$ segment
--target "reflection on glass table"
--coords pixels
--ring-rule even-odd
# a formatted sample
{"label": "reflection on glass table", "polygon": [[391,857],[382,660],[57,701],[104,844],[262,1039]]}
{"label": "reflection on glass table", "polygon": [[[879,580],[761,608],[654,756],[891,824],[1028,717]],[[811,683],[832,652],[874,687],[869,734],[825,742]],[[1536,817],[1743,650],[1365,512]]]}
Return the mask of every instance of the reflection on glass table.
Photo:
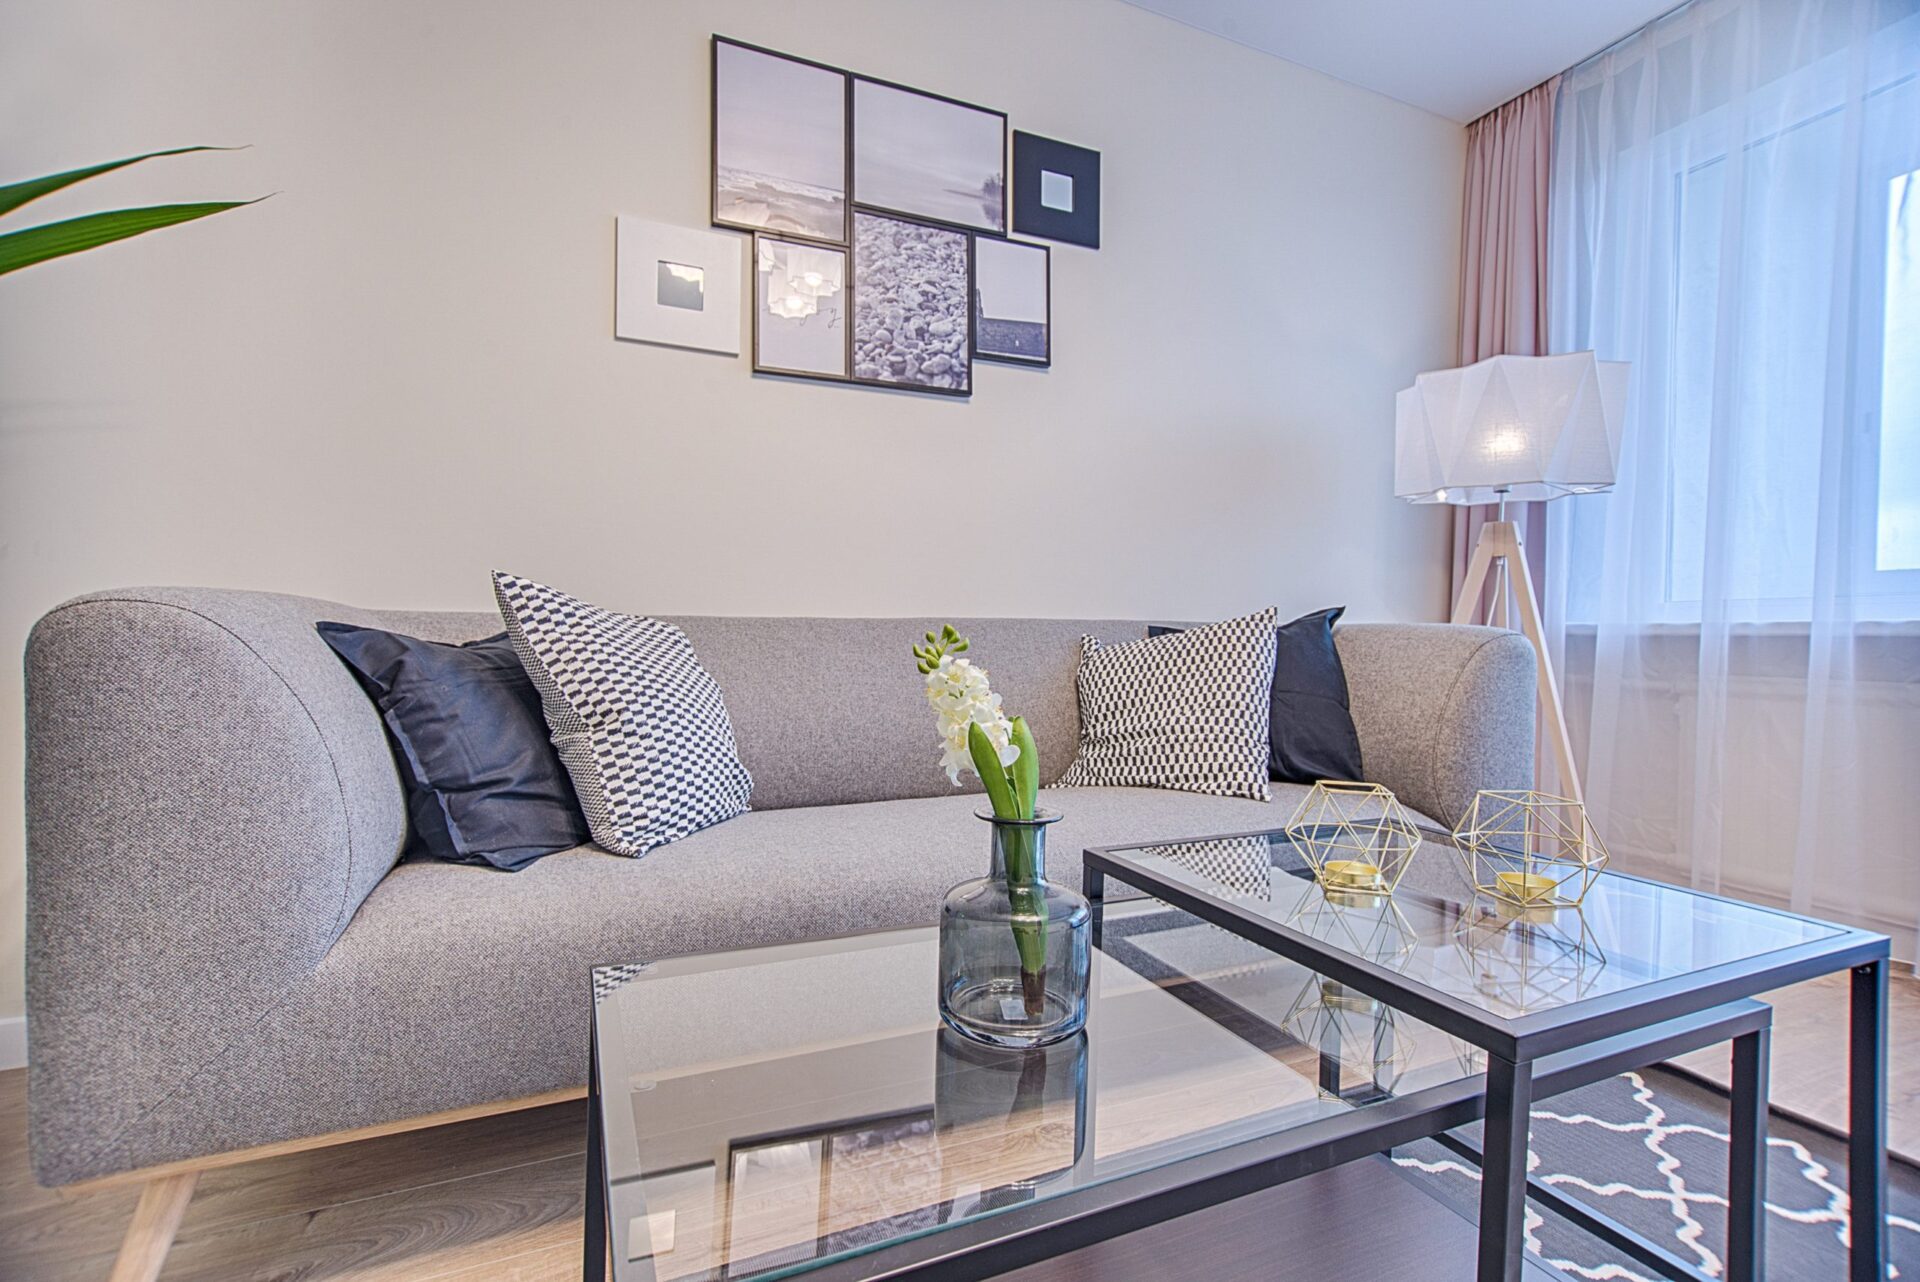
{"label": "reflection on glass table", "polygon": [[[1473,894],[1463,856],[1446,834],[1424,830],[1425,839],[1391,899],[1401,937],[1384,953],[1355,938],[1356,913],[1329,911],[1330,898],[1313,879],[1306,862],[1283,831],[1095,852],[1178,886],[1185,886],[1320,943],[1359,956],[1410,982],[1499,1019],[1512,1019],[1850,933],[1844,927],[1610,872],[1598,875],[1581,908],[1515,909]],[[1112,878],[1125,884],[1126,871],[1115,867]]]}
{"label": "reflection on glass table", "polygon": [[1321,991],[1314,973],[1163,905],[1145,903],[1108,912],[1106,949],[1095,954],[1092,1011],[1085,1034],[1027,1054],[971,1046],[940,1027],[934,1005],[937,941],[932,930],[909,930],[597,971],[596,1027],[615,1274],[623,1279],[779,1278],[1327,1118],[1351,1114],[1398,1094],[1471,1081],[1476,1069],[1457,1041],[1404,1016],[1394,1019],[1391,1083],[1353,1054],[1339,1055],[1319,1031],[1288,1028],[1301,993]]}

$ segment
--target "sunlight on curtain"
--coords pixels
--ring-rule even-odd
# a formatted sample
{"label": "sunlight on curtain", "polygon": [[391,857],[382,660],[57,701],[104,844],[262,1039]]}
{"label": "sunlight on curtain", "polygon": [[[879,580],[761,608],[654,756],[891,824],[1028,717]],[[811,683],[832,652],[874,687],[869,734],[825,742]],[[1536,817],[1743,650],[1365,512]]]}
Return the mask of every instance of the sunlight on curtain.
{"label": "sunlight on curtain", "polygon": [[1920,887],[1920,0],[1697,0],[1564,75],[1557,104],[1550,222],[1549,347],[1634,363],[1618,488],[1550,505],[1547,616],[1589,804],[1620,866],[1896,931],[1897,955],[1913,957]]}

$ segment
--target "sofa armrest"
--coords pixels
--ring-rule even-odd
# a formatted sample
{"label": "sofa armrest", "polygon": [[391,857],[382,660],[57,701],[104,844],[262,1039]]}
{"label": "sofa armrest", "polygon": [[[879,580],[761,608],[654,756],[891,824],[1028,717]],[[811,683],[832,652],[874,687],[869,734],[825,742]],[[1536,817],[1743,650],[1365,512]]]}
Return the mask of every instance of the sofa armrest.
{"label": "sofa armrest", "polygon": [[1478,790],[1529,788],[1534,776],[1536,667],[1533,649],[1521,634],[1494,628],[1443,624],[1352,624],[1336,629],[1336,642],[1347,677],[1352,711],[1368,780],[1388,786],[1403,802],[1450,826],[1460,821]]}
{"label": "sofa armrest", "polygon": [[31,1022],[30,1103],[35,1169],[44,1183],[62,1183],[117,1168],[124,1138],[158,1102],[193,1075],[312,971],[396,857],[404,838],[404,804],[377,713],[311,627],[327,604],[264,594],[161,589],[84,598],[54,609],[37,624],[27,646],[28,1003]]}

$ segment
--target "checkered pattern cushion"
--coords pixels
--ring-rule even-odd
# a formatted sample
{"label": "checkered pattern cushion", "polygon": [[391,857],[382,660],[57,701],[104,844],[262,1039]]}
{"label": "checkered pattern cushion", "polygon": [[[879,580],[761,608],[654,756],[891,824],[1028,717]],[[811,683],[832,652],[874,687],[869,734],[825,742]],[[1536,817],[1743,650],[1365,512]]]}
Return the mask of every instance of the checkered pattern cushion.
{"label": "checkered pattern cushion", "polygon": [[752,779],[739,758],[733,730],[718,685],[697,658],[687,637],[670,623],[603,610],[540,584],[496,572],[494,590],[514,648],[539,693],[555,747],[569,773],[595,842],[613,853],[635,856],[748,810]]}
{"label": "checkered pattern cushion", "polygon": [[1109,645],[1086,635],[1077,681],[1082,728],[1078,756],[1055,787],[1137,785],[1269,801],[1268,766],[1270,693],[1276,655],[1275,610],[1270,608],[1256,614],[1174,634]]}

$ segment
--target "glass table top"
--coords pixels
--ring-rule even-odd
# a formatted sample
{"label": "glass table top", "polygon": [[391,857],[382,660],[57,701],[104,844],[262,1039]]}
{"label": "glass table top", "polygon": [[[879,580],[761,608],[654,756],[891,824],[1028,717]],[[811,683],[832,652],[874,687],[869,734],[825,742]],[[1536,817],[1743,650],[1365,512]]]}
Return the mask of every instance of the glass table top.
{"label": "glass table top", "polygon": [[[1423,842],[1391,897],[1323,892],[1285,832],[1113,849],[1106,854],[1366,960],[1492,1017],[1505,1021],[1800,945],[1854,934],[1841,926],[1615,873],[1601,872],[1579,908],[1513,909],[1473,895],[1461,854],[1446,834],[1423,829]],[[1108,899],[1124,894],[1125,872],[1109,873]]]}
{"label": "glass table top", "polygon": [[622,1282],[784,1278],[851,1256],[1391,1099],[1482,1075],[1481,1052],[1257,946],[1152,900],[1107,907],[1086,1032],[1056,1046],[1024,1054],[978,1048],[940,1027],[935,1011],[937,932],[925,928],[596,970],[595,1017],[615,1276]]}

